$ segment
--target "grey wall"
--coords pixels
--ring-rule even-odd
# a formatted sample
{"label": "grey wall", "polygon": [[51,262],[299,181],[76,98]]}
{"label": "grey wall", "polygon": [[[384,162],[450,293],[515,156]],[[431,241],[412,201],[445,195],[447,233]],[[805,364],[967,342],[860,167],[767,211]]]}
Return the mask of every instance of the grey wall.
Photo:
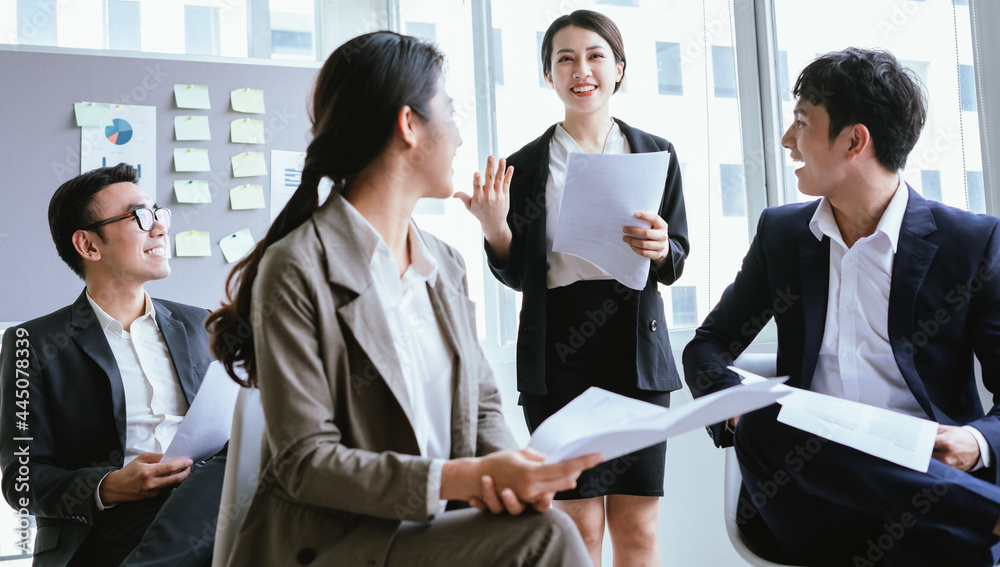
{"label": "grey wall", "polygon": [[[270,174],[270,150],[305,150],[310,139],[307,106],[317,68],[182,61],[96,55],[74,55],[18,50],[0,50],[0,322],[20,321],[37,317],[73,302],[84,285],[58,257],[48,232],[47,205],[57,186],[80,173],[80,130],[75,124],[73,102],[87,101],[145,105],[157,107],[156,201],[161,206],[169,206],[174,212],[171,233],[191,229],[212,231],[213,257],[171,259],[172,276],[146,285],[151,295],[211,308],[217,306],[223,295],[224,280],[230,269],[216,243],[225,235],[248,227],[259,240],[268,228],[269,210],[230,211],[228,188],[245,183],[264,184],[266,202],[270,208],[269,177],[233,179],[229,159],[239,151],[264,151]],[[208,114],[212,141],[174,142],[173,117],[186,114]],[[174,173],[171,153],[174,147],[201,147],[209,149],[212,173]],[[209,85],[212,110],[205,111],[177,110],[172,91],[175,83]],[[259,146],[229,143],[230,120],[247,117],[265,120],[266,144]],[[209,179],[213,203],[198,205],[175,203],[172,186],[175,179]],[[250,115],[233,112],[229,104],[229,91],[245,87],[264,89],[266,115]]]}

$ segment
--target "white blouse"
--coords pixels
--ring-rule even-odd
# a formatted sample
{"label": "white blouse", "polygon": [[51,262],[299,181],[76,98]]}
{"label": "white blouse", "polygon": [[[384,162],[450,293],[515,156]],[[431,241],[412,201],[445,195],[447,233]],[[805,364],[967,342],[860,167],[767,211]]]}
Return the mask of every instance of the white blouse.
{"label": "white blouse", "polygon": [[[589,280],[608,280],[613,278],[610,274],[592,263],[575,255],[553,252],[553,243],[566,181],[568,159],[571,152],[584,152],[577,143],[561,124],[557,125],[549,146],[549,173],[545,189],[546,219],[547,288],[566,286],[578,281]],[[629,144],[616,121],[606,138],[603,154],[631,154]]]}

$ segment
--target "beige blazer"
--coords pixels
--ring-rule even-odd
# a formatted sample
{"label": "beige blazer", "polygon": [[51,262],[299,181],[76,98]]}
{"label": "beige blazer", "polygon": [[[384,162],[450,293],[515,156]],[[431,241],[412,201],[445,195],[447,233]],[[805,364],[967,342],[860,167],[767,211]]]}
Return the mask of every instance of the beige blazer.
{"label": "beige blazer", "polygon": [[[395,531],[402,520],[428,522],[426,495],[431,459],[420,457],[411,419],[412,411],[385,317],[357,236],[364,229],[348,213],[346,201],[336,192],[309,220],[265,252],[253,290],[252,318],[259,383],[266,422],[259,485],[237,539],[229,565],[382,565]],[[428,286],[431,303],[455,355],[451,429],[452,457],[468,457],[516,447],[502,416],[499,391],[477,340],[474,303],[468,298],[464,264],[456,250],[423,232],[428,247],[439,263],[436,283]]]}

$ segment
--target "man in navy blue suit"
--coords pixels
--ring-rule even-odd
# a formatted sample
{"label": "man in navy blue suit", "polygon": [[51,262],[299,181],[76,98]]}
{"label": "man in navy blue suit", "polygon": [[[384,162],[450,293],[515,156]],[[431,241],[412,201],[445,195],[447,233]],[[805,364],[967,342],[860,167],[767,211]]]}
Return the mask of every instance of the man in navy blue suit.
{"label": "man in navy blue suit", "polygon": [[751,547],[774,560],[806,565],[995,565],[1000,551],[1000,492],[997,462],[1000,448],[1000,404],[984,412],[978,393],[972,357],[980,359],[985,386],[996,395],[1000,385],[1000,218],[970,213],[922,198],[899,177],[926,119],[925,100],[916,79],[888,52],[852,48],[822,56],[805,67],[795,85],[795,116],[781,143],[801,166],[795,171],[800,191],[819,200],[766,209],[740,271],[684,351],[685,375],[694,395],[705,395],[740,382],[727,367],[749,344],[768,320],[775,318],[778,335],[777,373],[789,376],[790,385],[933,420],[940,424],[928,473],[917,472],[797,430],[776,421],[779,406],[769,407],[709,428],[717,446],[735,445],[744,480],[739,511],[740,528]]}
{"label": "man in navy blue suit", "polygon": [[160,458],[179,427],[211,361],[204,324],[207,310],[150,297],[144,290],[145,282],[166,277],[171,272],[166,252],[170,210],[157,207],[137,184],[136,168],[123,164],[87,172],[63,184],[53,195],[49,209],[49,226],[59,255],[87,285],[72,305],[5,331],[0,364],[0,464],[4,499],[23,516],[34,515],[37,522],[33,566],[192,566],[207,565],[211,558],[225,462],[223,454],[204,464],[185,459],[164,461]]}

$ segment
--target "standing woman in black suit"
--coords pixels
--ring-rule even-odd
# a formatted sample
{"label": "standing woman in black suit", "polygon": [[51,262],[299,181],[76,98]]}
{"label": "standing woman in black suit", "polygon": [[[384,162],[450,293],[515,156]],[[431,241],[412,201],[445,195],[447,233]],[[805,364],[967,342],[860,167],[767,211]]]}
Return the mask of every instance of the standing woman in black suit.
{"label": "standing woman in black suit", "polygon": [[[541,54],[545,79],[565,106],[565,118],[495,167],[491,156],[483,175],[475,174],[472,195],[456,194],[482,224],[490,269],[504,284],[523,293],[517,348],[518,390],[529,430],[593,385],[667,408],[671,392],[681,386],[671,351],[658,284],[670,285],[680,277],[689,246],[679,165],[672,144],[612,118],[609,101],[624,79],[626,62],[621,32],[610,18],[592,11],[579,10],[555,20],[544,35]],[[631,290],[596,265],[572,255],[553,252],[552,245],[567,173],[569,152],[617,154],[670,151],[668,175],[658,211],[636,211],[636,218],[649,223],[649,228],[623,227],[622,237],[634,253],[652,260],[643,290]],[[605,521],[609,528],[617,565],[659,565],[657,534],[658,497],[663,496],[665,443],[602,464],[582,474],[575,489],[557,494],[557,505],[575,519],[595,565],[600,566]]]}

